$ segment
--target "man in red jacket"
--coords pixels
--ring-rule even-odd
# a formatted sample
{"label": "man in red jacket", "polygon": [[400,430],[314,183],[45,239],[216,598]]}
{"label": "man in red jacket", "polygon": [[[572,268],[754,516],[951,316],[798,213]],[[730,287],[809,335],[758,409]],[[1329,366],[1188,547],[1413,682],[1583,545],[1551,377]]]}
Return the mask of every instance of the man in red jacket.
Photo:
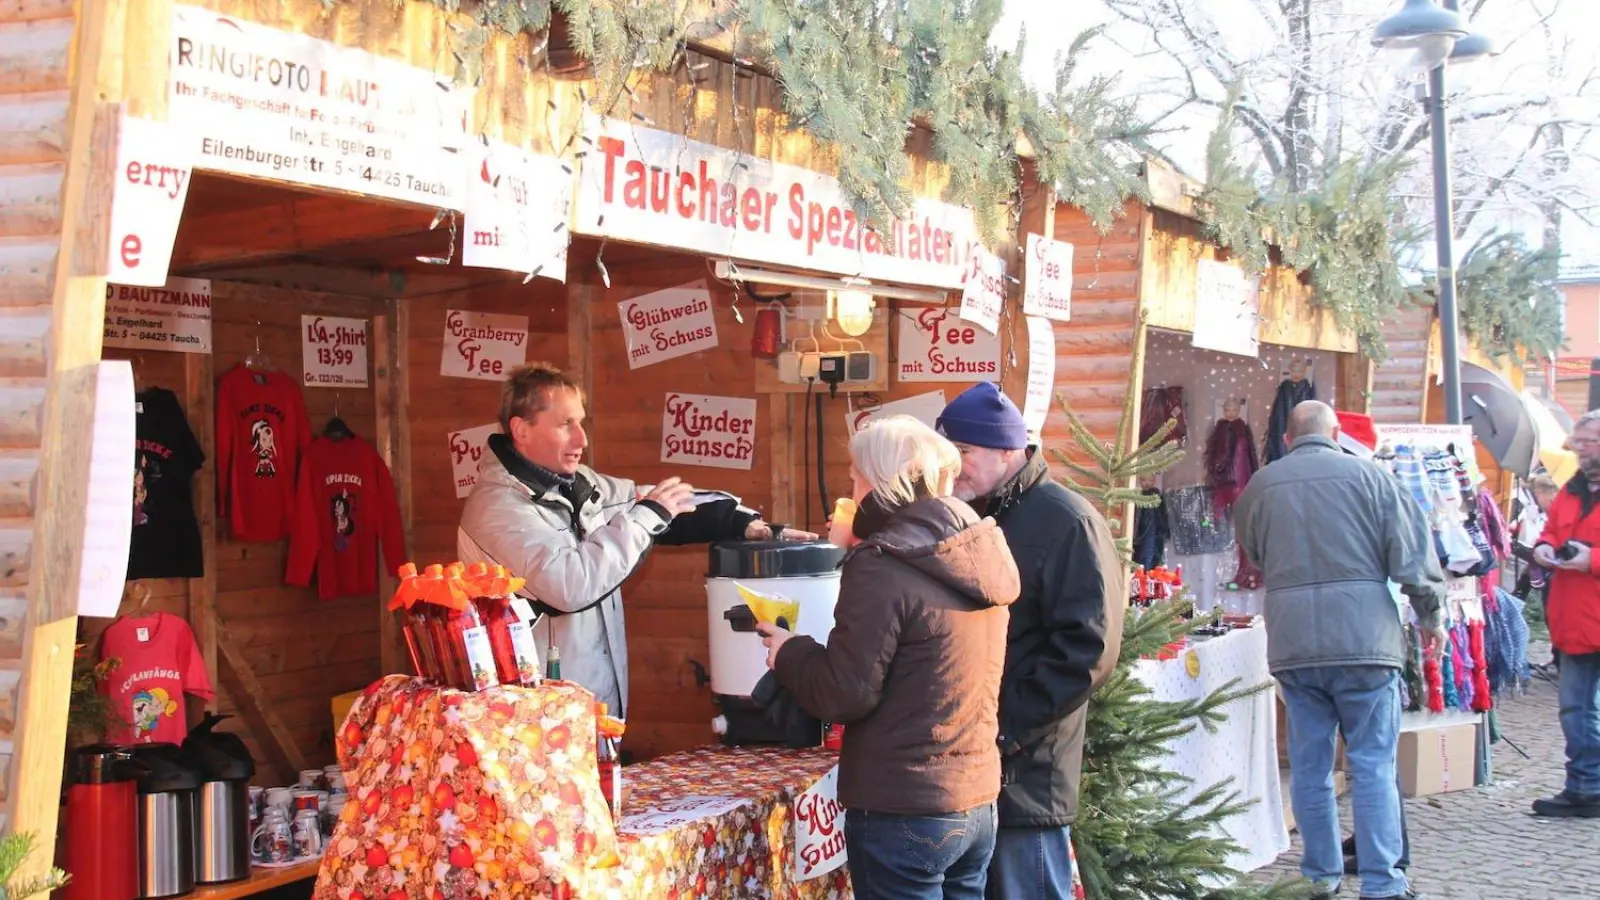
{"label": "man in red jacket", "polygon": [[1546,527],[1532,553],[1538,563],[1554,571],[1547,593],[1547,617],[1550,634],[1560,659],[1560,720],[1567,744],[1566,789],[1554,797],[1533,802],[1535,815],[1568,818],[1600,818],[1600,548],[1600,486],[1600,410],[1589,411],[1577,422],[1568,444],[1578,457],[1580,468],[1550,505]]}

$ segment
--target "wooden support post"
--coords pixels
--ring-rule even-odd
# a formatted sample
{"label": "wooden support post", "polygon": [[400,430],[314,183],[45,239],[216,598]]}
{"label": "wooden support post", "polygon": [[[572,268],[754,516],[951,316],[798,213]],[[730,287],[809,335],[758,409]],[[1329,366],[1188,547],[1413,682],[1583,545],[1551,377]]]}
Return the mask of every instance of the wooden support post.
{"label": "wooden support post", "polygon": [[[370,329],[373,352],[373,380],[375,420],[374,433],[378,453],[393,475],[396,465],[396,438],[394,427],[401,401],[396,389],[398,373],[394,364],[396,339],[394,316],[385,314],[373,317]],[[388,610],[387,605],[397,586],[395,571],[403,561],[383,559],[378,566],[378,613],[380,620],[380,661],[382,674],[400,673],[407,670],[407,657],[404,651],[403,637],[397,617]],[[396,302],[390,301],[388,305],[392,310]]]}
{"label": "wooden support post", "polygon": [[[109,185],[114,158],[114,109],[99,104],[99,74],[122,55],[120,37],[109,36],[109,0],[79,0],[68,15],[28,26],[12,51],[1,93],[21,92],[0,108],[0,166],[19,163],[53,167],[62,174],[58,220],[0,239],[0,305],[8,321],[0,369],[8,377],[0,395],[0,445],[6,457],[38,465],[26,513],[0,526],[0,591],[25,590],[27,609],[18,656],[0,661],[9,676],[0,739],[9,761],[1,829],[33,834],[45,850],[33,852],[14,875],[24,879],[42,874],[52,860],[48,848],[56,833],[74,647],[96,385],[103,335],[105,280],[103,249],[108,243],[110,192],[92,185]],[[25,17],[27,5],[9,4],[0,21]]]}
{"label": "wooden support post", "polygon": [[204,658],[210,685],[218,684],[216,623],[217,537],[214,417],[215,413],[213,357],[209,354],[184,354],[186,415],[205,455],[204,464],[196,476],[194,501],[201,539],[203,566],[203,576],[189,580],[189,621]]}
{"label": "wooden support post", "polygon": [[285,771],[297,772],[306,768],[305,758],[288,729],[271,705],[270,698],[243,654],[234,644],[222,622],[217,619],[215,628],[219,657],[219,673],[222,683],[255,737]]}
{"label": "wooden support post", "polygon": [[[567,292],[568,357],[564,370],[581,385],[586,397],[592,397],[594,388],[594,363],[592,349],[592,310],[604,297],[605,289],[601,286],[580,282],[569,284]],[[588,466],[598,467],[596,448],[592,441],[588,448]],[[592,419],[601,413],[590,404],[587,409]]]}
{"label": "wooden support post", "polygon": [[[794,395],[783,393],[767,394],[767,432],[769,436],[771,507],[765,512],[770,521],[800,526],[796,518],[800,513],[797,502],[794,474],[796,470],[795,440],[802,432],[793,422]],[[800,448],[802,456],[808,448]]]}

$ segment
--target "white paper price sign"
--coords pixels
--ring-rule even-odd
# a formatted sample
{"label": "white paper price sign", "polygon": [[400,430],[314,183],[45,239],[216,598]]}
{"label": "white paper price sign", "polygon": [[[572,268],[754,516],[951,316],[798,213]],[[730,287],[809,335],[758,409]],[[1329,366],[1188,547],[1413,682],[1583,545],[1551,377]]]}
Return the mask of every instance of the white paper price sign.
{"label": "white paper price sign", "polygon": [[302,340],[304,383],[307,387],[368,387],[368,322],[363,319],[302,315]]}
{"label": "white paper price sign", "polygon": [[902,311],[899,316],[898,351],[896,377],[900,382],[953,382],[998,381],[1000,377],[1000,343],[997,337],[957,317],[954,309],[943,307],[919,307],[912,312]]}
{"label": "white paper price sign", "polygon": [[663,420],[661,462],[750,470],[753,465],[756,405],[755,399],[671,393],[667,395]]}
{"label": "white paper price sign", "polygon": [[484,454],[488,452],[487,443],[490,436],[499,432],[499,424],[493,423],[449,433],[448,442],[457,499],[468,497],[476,483],[479,465]]}
{"label": "white paper price sign", "polygon": [[119,123],[112,197],[108,279],[126,285],[158,287],[166,283],[171,256],[193,169],[194,149],[164,123],[123,115]]}
{"label": "white paper price sign", "polygon": [[1197,288],[1192,346],[1250,357],[1259,356],[1259,279],[1248,277],[1236,266],[1211,260],[1200,260],[1198,264]]}
{"label": "white paper price sign", "polygon": [[1034,234],[1027,236],[1023,314],[1058,321],[1071,321],[1071,291],[1073,275],[1073,245]]}
{"label": "white paper price sign", "polygon": [[960,310],[960,317],[981,327],[992,335],[997,333],[1001,311],[1004,301],[1004,289],[1005,269],[1004,260],[996,255],[981,249],[973,254],[964,286]]}
{"label": "white paper price sign", "polygon": [[1056,368],[1056,352],[1054,330],[1050,320],[1029,315],[1026,319],[1028,328],[1029,356],[1028,378],[1023,415],[1032,439],[1037,442],[1040,438],[1053,399]]}
{"label": "white paper price sign", "polygon": [[801,881],[827,874],[845,863],[847,858],[844,830],[844,809],[837,801],[838,766],[837,765],[796,799],[794,810],[794,838],[796,853],[793,869],[793,880]]}
{"label": "white paper price sign", "polygon": [[440,374],[446,376],[502,381],[513,369],[525,363],[528,337],[528,317],[524,316],[484,313],[452,309],[447,311]]}
{"label": "white paper price sign", "polygon": [[630,369],[635,369],[719,346],[709,291],[701,284],[658,291],[618,303],[618,311],[625,339]]}

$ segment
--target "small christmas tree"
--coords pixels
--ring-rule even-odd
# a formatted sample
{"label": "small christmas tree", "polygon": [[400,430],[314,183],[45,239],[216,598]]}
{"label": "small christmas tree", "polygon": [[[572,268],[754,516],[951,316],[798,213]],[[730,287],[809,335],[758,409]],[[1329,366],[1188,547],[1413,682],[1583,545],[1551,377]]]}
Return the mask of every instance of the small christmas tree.
{"label": "small christmas tree", "polygon": [[32,833],[12,833],[0,839],[0,900],[20,900],[51,892],[63,886],[68,880],[67,873],[52,867],[39,877],[18,878],[16,873],[23,866],[34,847],[34,837]]}
{"label": "small christmas tree", "polygon": [[[1198,727],[1212,728],[1226,717],[1222,709],[1231,702],[1265,689],[1266,685],[1229,684],[1199,701],[1159,702],[1133,672],[1134,663],[1185,637],[1198,623],[1185,620],[1191,604],[1178,599],[1126,616],[1118,665],[1088,707],[1078,819],[1072,834],[1088,900],[1286,900],[1310,896],[1313,886],[1302,880],[1261,886],[1227,865],[1227,858],[1241,848],[1215,826],[1247,808],[1227,778],[1186,799],[1192,780],[1159,767],[1170,742]],[[1116,531],[1128,507],[1153,507],[1161,501],[1136,490],[1134,478],[1167,470],[1182,457],[1182,449],[1164,441],[1176,423],[1172,420],[1131,452],[1127,452],[1137,422],[1134,392],[1129,392],[1113,444],[1103,444],[1085,426],[1063,395],[1056,398],[1066,414],[1074,443],[1093,463],[1085,466],[1056,450],[1055,459],[1077,476],[1061,480],[1105,509]],[[1131,363],[1135,373],[1143,363],[1142,342]],[[1121,542],[1125,562],[1130,555],[1126,540]]]}

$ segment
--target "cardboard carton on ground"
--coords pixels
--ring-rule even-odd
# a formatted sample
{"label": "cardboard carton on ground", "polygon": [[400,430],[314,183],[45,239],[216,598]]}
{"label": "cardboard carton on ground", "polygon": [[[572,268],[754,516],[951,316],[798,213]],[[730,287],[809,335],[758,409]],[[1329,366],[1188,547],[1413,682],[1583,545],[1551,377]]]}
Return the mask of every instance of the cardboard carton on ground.
{"label": "cardboard carton on ground", "polygon": [[1398,761],[1402,791],[1406,797],[1419,797],[1469,789],[1475,786],[1476,760],[1476,724],[1467,723],[1449,726],[1429,728],[1402,733],[1400,737]]}

